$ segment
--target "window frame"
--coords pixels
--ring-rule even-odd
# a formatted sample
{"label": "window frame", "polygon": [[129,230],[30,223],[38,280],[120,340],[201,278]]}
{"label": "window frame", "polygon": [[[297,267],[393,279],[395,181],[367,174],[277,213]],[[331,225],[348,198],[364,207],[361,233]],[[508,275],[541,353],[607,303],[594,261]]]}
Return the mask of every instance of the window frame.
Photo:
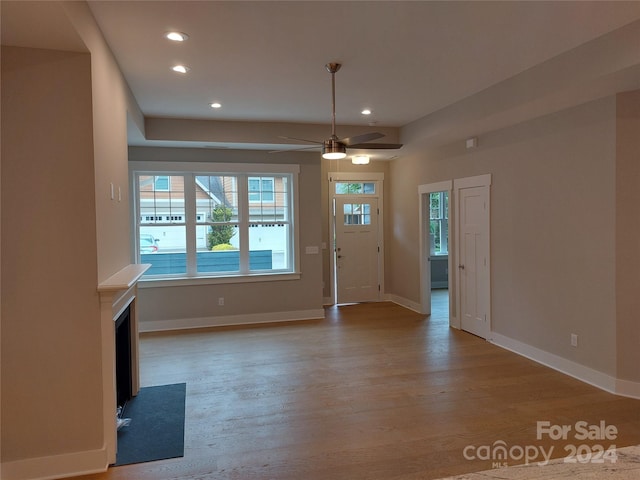
{"label": "window frame", "polygon": [[[138,179],[140,175],[169,176],[185,176],[185,197],[187,269],[186,273],[148,276],[143,276],[140,282],[156,285],[160,284],[164,286],[196,284],[237,283],[300,278],[299,211],[299,198],[298,186],[300,169],[300,165],[262,164],[243,163],[239,164],[187,162],[135,161],[129,162],[132,219],[132,259],[134,263],[141,263],[138,241],[140,222],[140,199],[138,193]],[[238,194],[243,197],[242,203],[247,210],[247,217],[239,222],[241,228],[246,230],[240,243],[241,267],[239,272],[222,272],[215,274],[208,272],[198,273],[196,261],[196,228],[203,223],[194,217],[200,213],[196,201],[196,179],[199,175],[222,176],[238,176]],[[289,216],[288,253],[289,268],[281,270],[249,270],[249,226],[248,211],[249,205],[254,203],[249,200],[248,179],[270,177],[273,182],[274,177],[282,175],[290,178],[287,207]]]}

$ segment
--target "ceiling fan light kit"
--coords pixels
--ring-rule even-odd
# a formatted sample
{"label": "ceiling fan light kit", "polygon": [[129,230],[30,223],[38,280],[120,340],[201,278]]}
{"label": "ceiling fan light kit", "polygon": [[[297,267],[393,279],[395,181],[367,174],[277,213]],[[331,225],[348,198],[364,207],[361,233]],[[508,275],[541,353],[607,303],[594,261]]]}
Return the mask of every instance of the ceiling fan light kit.
{"label": "ceiling fan light kit", "polygon": [[363,155],[357,155],[353,157],[352,158],[352,164],[359,165],[364,165],[369,164],[370,158],[369,156]]}
{"label": "ceiling fan light kit", "polygon": [[334,139],[330,139],[323,142],[322,151],[322,158],[330,160],[337,160],[342,159],[346,157],[346,149],[345,145]]}

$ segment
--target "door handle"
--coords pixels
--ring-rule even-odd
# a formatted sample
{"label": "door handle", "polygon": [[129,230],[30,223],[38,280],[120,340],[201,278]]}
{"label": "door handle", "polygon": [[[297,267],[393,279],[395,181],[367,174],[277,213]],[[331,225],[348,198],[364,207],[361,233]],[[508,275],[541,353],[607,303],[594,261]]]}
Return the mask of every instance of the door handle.
{"label": "door handle", "polygon": [[465,266],[463,265],[458,265],[458,268],[462,270],[466,269],[465,268]]}

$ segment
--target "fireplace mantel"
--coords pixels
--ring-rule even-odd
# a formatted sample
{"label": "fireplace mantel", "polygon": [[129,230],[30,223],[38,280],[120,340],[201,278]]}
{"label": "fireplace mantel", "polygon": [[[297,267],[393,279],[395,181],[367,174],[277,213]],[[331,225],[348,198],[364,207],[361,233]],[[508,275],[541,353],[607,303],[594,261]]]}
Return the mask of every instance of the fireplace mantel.
{"label": "fireplace mantel", "polygon": [[126,308],[130,306],[131,314],[131,338],[132,392],[135,396],[139,389],[138,336],[138,321],[136,309],[137,283],[140,278],[151,265],[147,264],[129,264],[104,281],[98,284],[97,289],[100,299],[102,357],[104,421],[104,436],[108,463],[112,464],[116,462],[117,442],[115,364],[115,321]]}
{"label": "fireplace mantel", "polygon": [[127,290],[137,283],[139,279],[151,266],[151,264],[130,264],[119,271],[103,282],[98,285],[98,293],[116,292],[122,290]]}

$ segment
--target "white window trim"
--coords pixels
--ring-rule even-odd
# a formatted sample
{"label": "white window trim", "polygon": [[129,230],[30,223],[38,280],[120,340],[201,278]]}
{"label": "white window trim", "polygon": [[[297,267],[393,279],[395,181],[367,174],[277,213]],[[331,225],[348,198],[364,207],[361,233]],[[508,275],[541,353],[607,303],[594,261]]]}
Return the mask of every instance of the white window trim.
{"label": "white window trim", "polygon": [[[301,278],[300,265],[299,222],[299,180],[300,166],[296,164],[268,164],[234,163],[178,162],[147,161],[129,161],[130,198],[134,199],[131,206],[134,210],[131,243],[133,263],[137,263],[137,235],[136,216],[138,212],[136,174],[156,175],[159,171],[164,175],[175,175],[186,176],[197,173],[211,173],[217,175],[229,175],[240,174],[248,176],[264,176],[270,174],[290,174],[294,177],[291,187],[292,228],[293,250],[291,258],[293,262],[293,271],[275,271],[271,273],[259,272],[239,273],[231,272],[225,275],[209,276],[190,274],[189,265],[185,275],[160,277],[140,278],[140,286],[144,288],[145,283],[149,286],[172,286],[252,282],[296,280]],[[187,243],[191,240],[188,226],[192,221],[195,225],[195,219],[190,221],[191,216],[187,214]],[[244,253],[248,266],[248,238],[246,238],[247,245]],[[185,202],[189,195],[185,184]]]}

